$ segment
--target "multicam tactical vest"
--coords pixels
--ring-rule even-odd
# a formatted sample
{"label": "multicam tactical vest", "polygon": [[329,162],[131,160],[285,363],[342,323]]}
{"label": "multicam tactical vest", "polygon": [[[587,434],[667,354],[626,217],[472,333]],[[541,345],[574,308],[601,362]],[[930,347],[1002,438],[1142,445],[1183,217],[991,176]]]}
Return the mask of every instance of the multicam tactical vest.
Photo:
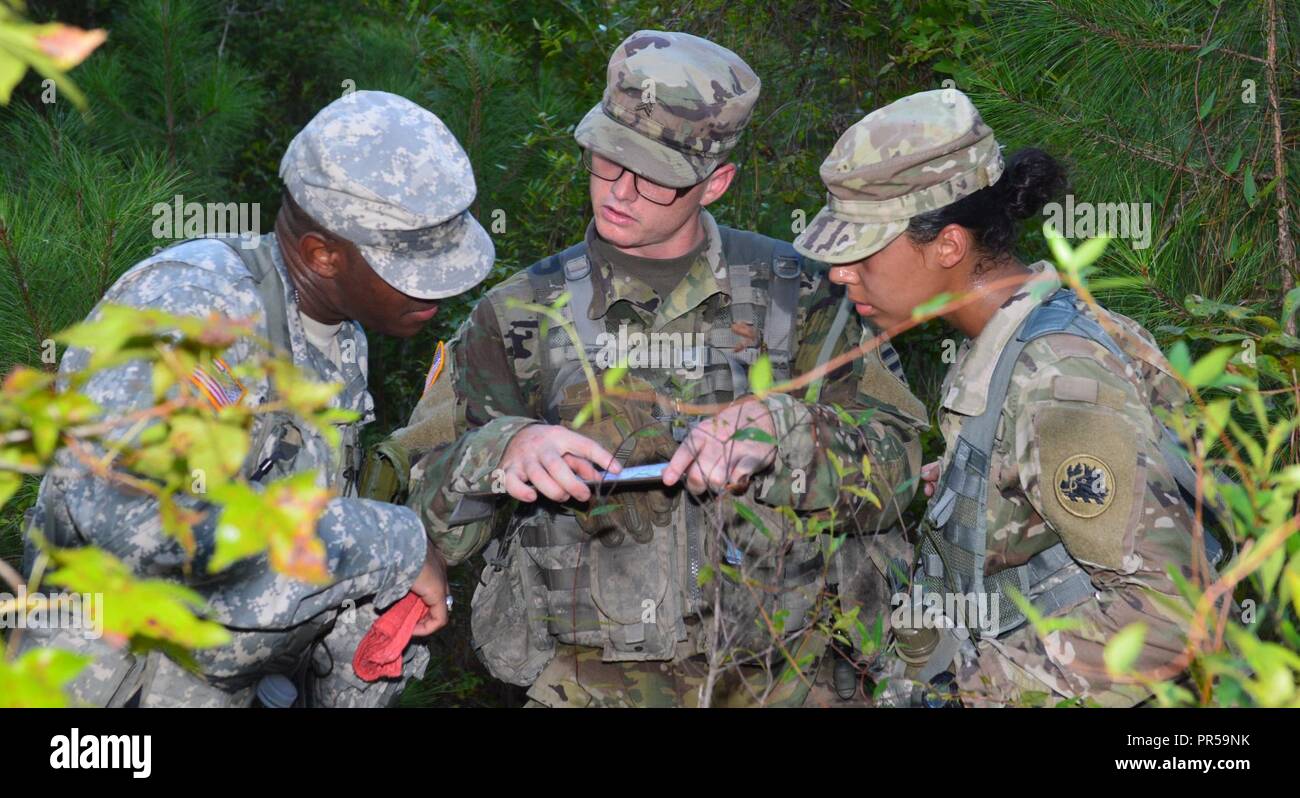
{"label": "multicam tactical vest", "polygon": [[[924,518],[916,578],[924,591],[964,594],[999,594],[999,617],[991,619],[993,628],[984,628],[972,619],[957,619],[973,634],[997,637],[1008,633],[1026,623],[1025,616],[1005,592],[1009,586],[1019,590],[1043,615],[1052,615],[1091,596],[1094,591],[1089,575],[1078,566],[1060,541],[1020,565],[986,576],[985,563],[990,532],[986,527],[991,456],[1013,369],[1026,344],[1043,336],[1062,333],[1084,337],[1103,346],[1123,362],[1141,358],[1140,352],[1124,350],[1095,320],[1083,313],[1077,296],[1071,289],[1061,289],[1030,312],[1017,332],[1000,353],[990,381],[985,411],[964,421],[953,454],[941,476]],[[1195,501],[1197,479],[1175,434],[1165,426],[1160,452],[1188,504]],[[1204,535],[1208,563],[1213,567],[1221,558],[1224,550],[1211,534]],[[1216,515],[1209,506],[1205,508],[1207,523],[1227,524],[1226,515]]]}
{"label": "multicam tactical vest", "polygon": [[[555,642],[601,648],[605,661],[670,660],[706,650],[708,635],[693,635],[698,619],[709,616],[719,589],[730,649],[760,651],[771,648],[771,636],[760,624],[760,604],[769,618],[783,609],[787,633],[802,628],[824,583],[825,563],[816,541],[780,532],[786,521],[771,509],[753,501],[754,487],[742,500],[767,522],[770,539],[736,517],[723,518],[682,490],[668,523],[655,526],[652,538],[643,544],[627,536],[595,539],[584,533],[571,513],[552,511],[541,504],[519,508],[503,536],[492,544],[473,613],[473,635],[481,658],[497,678],[529,686],[549,661]],[[748,393],[748,368],[762,351],[771,358],[775,380],[787,379],[792,365],[803,262],[787,243],[718,226],[732,301],[717,293],[693,314],[702,349],[698,378],[686,382],[666,368],[632,368],[628,374],[649,383],[658,392],[700,404],[725,403]],[[529,267],[534,296],[553,296],[563,287],[573,298],[562,310],[592,362],[605,341],[620,334],[610,314],[598,321],[587,317],[593,294],[590,263],[582,244]],[[549,423],[570,422],[583,402],[565,402],[567,390],[586,383],[575,343],[555,324],[542,354],[544,415]],[[699,577],[705,563],[727,562],[766,586],[758,589],[715,578],[702,587]],[[661,409],[655,411],[680,441],[692,420]],[[752,325],[758,337],[735,333],[735,324]]]}

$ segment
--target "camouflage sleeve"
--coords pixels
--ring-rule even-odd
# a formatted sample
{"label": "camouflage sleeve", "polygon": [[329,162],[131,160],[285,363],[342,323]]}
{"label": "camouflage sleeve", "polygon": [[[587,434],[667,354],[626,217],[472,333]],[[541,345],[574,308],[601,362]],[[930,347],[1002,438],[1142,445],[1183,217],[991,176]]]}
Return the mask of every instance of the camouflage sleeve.
{"label": "camouflage sleeve", "polygon": [[524,427],[540,422],[540,413],[534,405],[537,397],[520,389],[493,302],[486,298],[479,302],[448,347],[455,393],[455,442],[427,451],[412,467],[408,505],[420,515],[430,539],[449,564],[459,564],[483,548],[490,537],[493,525],[481,522],[452,526],[448,520],[465,492],[498,490],[493,475],[513,436]]}
{"label": "camouflage sleeve", "polygon": [[[207,563],[215,548],[220,508],[185,495],[177,500],[205,516],[193,527],[197,550],[192,568],[180,544],[163,531],[156,499],[109,480],[93,476],[88,467],[69,450],[60,450],[46,490],[61,528],[77,530],[85,541],[100,547],[126,562],[138,574],[165,576],[187,583],[208,598],[222,623],[251,628],[278,628],[294,624],[344,600],[377,593],[377,602],[391,603],[406,593],[423,564],[427,545],[419,521],[408,509],[355,499],[332,500],[317,525],[333,580],[329,586],[311,585],[274,573],[265,555],[240,561],[219,574],[207,574]],[[176,314],[205,316],[214,311],[231,318],[250,317],[261,313],[249,282],[214,280],[211,272],[190,272],[187,264],[177,263],[168,269],[165,290],[157,293],[158,282],[142,280],[110,296],[109,301],[137,307],[157,308]],[[152,405],[151,368],[141,360],[94,373],[81,389],[110,416],[124,416]],[[74,348],[66,352],[60,370],[63,377],[84,369],[90,353]],[[253,344],[240,340],[224,354],[232,365],[249,358]],[[266,388],[249,384],[250,394],[263,393]],[[89,450],[101,455],[99,446]]]}
{"label": "camouflage sleeve", "polygon": [[[921,458],[919,434],[926,426],[924,407],[908,389],[892,347],[888,343],[827,374],[815,402],[801,389],[792,394],[775,394],[764,400],[773,413],[779,452],[774,466],[760,485],[759,500],[772,506],[787,505],[801,512],[834,512],[838,519],[852,519],[858,530],[884,529],[897,521],[916,490]],[[817,365],[841,301],[827,290],[830,283],[816,278],[810,290],[805,291],[799,342],[793,370],[796,376],[812,371]],[[828,360],[852,349],[875,334],[864,327],[850,307],[850,316],[829,353]],[[879,501],[879,507],[859,489],[869,490]],[[863,459],[869,463],[869,477],[863,478]]]}
{"label": "camouflage sleeve", "polygon": [[1046,641],[1025,641],[1026,647],[1039,648],[1056,667],[1046,669],[1069,683],[1074,693],[1098,696],[1103,703],[1126,702],[1141,686],[1115,684],[1107,673],[1103,657],[1105,643],[1124,627],[1138,622],[1146,627],[1146,638],[1134,668],[1145,672],[1175,662],[1183,651],[1186,629],[1175,607],[1186,606],[1167,571],[1171,568],[1191,578],[1191,518],[1158,448],[1159,424],[1125,373],[1125,365],[1097,343],[1073,336],[1057,335],[1031,342],[1022,356],[1035,364],[1024,379],[1013,380],[1006,412],[1014,430],[1013,451],[1025,497],[1091,579],[1096,592],[1068,614],[1083,625]]}

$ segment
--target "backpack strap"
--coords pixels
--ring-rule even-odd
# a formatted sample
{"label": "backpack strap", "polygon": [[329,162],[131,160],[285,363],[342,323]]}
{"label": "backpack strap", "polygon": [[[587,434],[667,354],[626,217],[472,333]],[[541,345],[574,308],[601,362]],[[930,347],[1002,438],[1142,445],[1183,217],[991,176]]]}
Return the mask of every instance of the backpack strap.
{"label": "backpack strap", "polygon": [[292,352],[285,301],[285,289],[282,277],[275,265],[268,245],[261,244],[251,249],[244,248],[240,243],[248,240],[244,238],[222,238],[221,240],[239,256],[254,279],[256,289],[266,314],[269,340],[276,351],[285,353]]}
{"label": "backpack strap", "polygon": [[574,325],[579,341],[572,341],[566,331],[558,326],[553,326],[545,337],[539,337],[539,347],[542,412],[545,416],[555,405],[554,390],[562,367],[567,360],[565,353],[569,347],[583,347],[589,358],[599,349],[598,338],[603,329],[603,322],[590,319],[589,312],[594,296],[590,262],[587,256],[587,244],[583,241],[533,264],[527,271],[534,301],[551,293],[562,282],[571,298],[561,311],[563,317]]}
{"label": "backpack strap", "polygon": [[803,260],[788,242],[774,241],[771,263],[770,301],[764,328],[764,345],[772,364],[774,378],[784,381],[791,378],[795,344],[793,335],[795,318],[797,313],[800,289],[800,278],[803,268]]}
{"label": "backpack strap", "polygon": [[[1090,576],[1075,565],[1063,543],[1056,543],[1021,566],[1006,569],[985,580],[987,491],[992,449],[1014,367],[1027,343],[1050,334],[1066,333],[1083,337],[1100,344],[1127,365],[1130,359],[1097,322],[1080,311],[1074,291],[1062,288],[1032,311],[1000,354],[990,381],[985,412],[964,422],[953,455],[925,515],[926,527],[920,549],[921,582],[930,590],[1003,594],[1008,586],[1015,587],[1046,615],[1081,601],[1093,592]],[[1196,477],[1178,440],[1165,426],[1160,451],[1186,500],[1195,500]],[[989,634],[1003,634],[1022,625],[1027,620],[1009,600],[1000,601],[999,616]],[[1204,537],[1207,560],[1215,566],[1224,552],[1212,534]],[[1035,588],[1065,569],[1073,567],[1073,572],[1041,592]],[[1213,508],[1206,506],[1206,513],[1217,519]]]}

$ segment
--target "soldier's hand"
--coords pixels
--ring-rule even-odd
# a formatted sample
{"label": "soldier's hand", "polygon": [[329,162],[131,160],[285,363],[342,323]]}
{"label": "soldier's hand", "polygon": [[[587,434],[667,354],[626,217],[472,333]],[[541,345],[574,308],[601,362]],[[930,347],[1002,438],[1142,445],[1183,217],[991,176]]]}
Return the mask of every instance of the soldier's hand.
{"label": "soldier's hand", "polygon": [[562,426],[534,424],[527,427],[516,434],[508,446],[499,465],[504,474],[502,487],[515,499],[529,503],[537,501],[539,492],[553,501],[562,502],[572,499],[582,502],[591,499],[591,490],[582,480],[596,480],[601,469],[616,473],[622,470],[612,454],[594,440]]}
{"label": "soldier's hand", "polygon": [[937,460],[924,465],[921,470],[921,475],[924,485],[924,492],[927,497],[932,497],[935,491],[940,474],[941,461]]}
{"label": "soldier's hand", "polygon": [[449,619],[449,610],[446,603],[448,591],[445,562],[434,546],[430,544],[427,549],[425,562],[421,571],[411,589],[428,606],[428,613],[417,622],[413,631],[413,636],[423,636],[432,634],[445,626]]}
{"label": "soldier's hand", "polygon": [[771,437],[775,437],[775,427],[770,411],[761,400],[751,400],[733,406],[697,424],[675,452],[663,476],[664,485],[672,486],[685,474],[685,487],[696,495],[709,490],[744,489],[753,475],[768,467],[774,461],[777,450],[775,444],[751,439],[732,440],[739,430],[756,428]]}

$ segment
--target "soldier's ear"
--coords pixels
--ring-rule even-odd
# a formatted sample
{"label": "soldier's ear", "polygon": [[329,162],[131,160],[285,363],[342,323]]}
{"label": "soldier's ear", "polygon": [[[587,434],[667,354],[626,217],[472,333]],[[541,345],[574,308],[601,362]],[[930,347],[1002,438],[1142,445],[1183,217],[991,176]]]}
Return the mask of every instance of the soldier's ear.
{"label": "soldier's ear", "polygon": [[314,232],[309,232],[300,237],[298,243],[299,254],[304,264],[319,276],[330,279],[334,279],[343,267],[346,256],[340,247],[319,234]]}
{"label": "soldier's ear", "polygon": [[705,181],[705,188],[700,200],[701,207],[707,205],[723,196],[733,181],[737,171],[735,165],[731,163],[724,163],[716,169]]}
{"label": "soldier's ear", "polygon": [[958,224],[948,224],[940,232],[933,243],[937,263],[944,268],[950,269],[961,263],[972,250],[974,245],[970,230]]}

